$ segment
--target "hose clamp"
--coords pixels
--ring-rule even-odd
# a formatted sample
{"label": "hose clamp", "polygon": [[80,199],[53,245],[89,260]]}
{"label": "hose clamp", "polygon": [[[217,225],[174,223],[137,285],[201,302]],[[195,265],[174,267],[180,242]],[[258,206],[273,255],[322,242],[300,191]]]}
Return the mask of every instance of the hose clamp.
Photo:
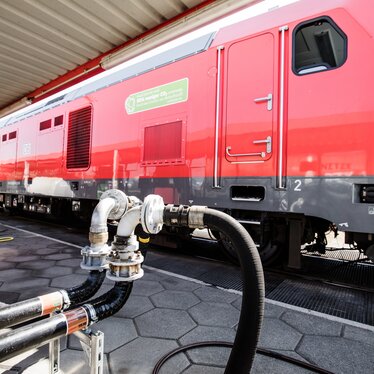
{"label": "hose clamp", "polygon": [[90,304],[84,304],[83,306],[85,309],[89,317],[89,322],[88,326],[89,326],[97,322],[98,320],[98,316],[97,316],[95,308]]}
{"label": "hose clamp", "polygon": [[70,299],[66,290],[59,290],[59,291],[62,295],[63,304],[62,306],[62,310],[68,309],[70,307],[71,303]]}
{"label": "hose clamp", "polygon": [[188,226],[191,228],[197,229],[195,228],[201,229],[205,227],[204,221],[204,217],[205,211],[207,207],[205,206],[191,206],[189,210],[188,219]]}

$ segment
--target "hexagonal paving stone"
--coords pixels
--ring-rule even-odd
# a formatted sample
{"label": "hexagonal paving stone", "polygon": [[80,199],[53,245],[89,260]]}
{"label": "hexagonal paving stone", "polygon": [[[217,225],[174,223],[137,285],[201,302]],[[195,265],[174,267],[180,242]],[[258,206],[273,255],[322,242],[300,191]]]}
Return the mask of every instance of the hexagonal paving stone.
{"label": "hexagonal paving stone", "polygon": [[[60,359],[60,363],[61,373],[70,374],[90,374],[91,372],[84,352],[78,351],[68,349],[61,352]],[[49,363],[48,359],[44,359],[39,361],[21,373],[30,374],[49,373]],[[107,358],[105,354],[104,361],[103,374],[108,374],[109,372]]]}
{"label": "hexagonal paving stone", "polygon": [[0,271],[0,280],[5,281],[10,281],[14,279],[24,278],[29,276],[31,273],[31,271],[29,270],[17,269],[10,269],[8,270],[4,270]]}
{"label": "hexagonal paving stone", "polygon": [[16,264],[3,261],[0,261],[0,270],[7,270],[12,269],[16,266],[14,265]]}
{"label": "hexagonal paving stone", "polygon": [[35,253],[36,253],[41,256],[43,259],[45,255],[50,255],[56,253],[60,252],[58,251],[60,250],[51,248],[49,246],[46,248],[44,248],[36,250]]}
{"label": "hexagonal paving stone", "polygon": [[51,278],[55,278],[61,276],[72,274],[73,270],[73,269],[66,267],[57,266],[53,266],[42,270],[34,271],[33,274],[37,275],[40,277]]}
{"label": "hexagonal paving stone", "polygon": [[64,260],[69,259],[75,256],[65,253],[57,253],[55,254],[48,255],[44,257],[45,259],[54,260]]}
{"label": "hexagonal paving stone", "polygon": [[44,287],[49,285],[50,281],[49,279],[41,278],[37,278],[33,277],[35,278],[25,278],[16,280],[9,282],[5,282],[0,288],[1,290],[8,291],[16,291],[20,292],[25,291],[31,289],[36,289]]}
{"label": "hexagonal paving stone", "polygon": [[1,303],[9,304],[17,302],[19,298],[19,293],[12,292],[0,291],[0,299]]}
{"label": "hexagonal paving stone", "polygon": [[265,317],[278,318],[287,310],[283,307],[267,302],[265,302],[264,315]]}
{"label": "hexagonal paving stone", "polygon": [[154,270],[149,270],[147,266],[144,266],[144,275],[142,279],[142,280],[151,281],[160,281],[169,278],[169,275],[164,274],[160,272],[152,271]]}
{"label": "hexagonal paving stone", "polygon": [[237,309],[240,311],[241,310],[242,302],[242,298],[240,297],[233,302],[230,304],[232,305]]}
{"label": "hexagonal paving stone", "polygon": [[195,295],[190,292],[179,291],[171,290],[166,290],[150,297],[152,301],[156,307],[160,307],[174,309],[179,309],[184,310],[195,305],[199,303],[200,301]]}
{"label": "hexagonal paving stone", "polygon": [[183,345],[204,341],[226,341],[233,342],[236,334],[234,330],[230,328],[209,326],[198,326],[179,339],[180,343]]}
{"label": "hexagonal paving stone", "polygon": [[301,339],[302,335],[296,330],[284,322],[277,319],[269,318],[264,318],[263,324],[260,337],[259,343],[259,347],[270,349],[287,350],[294,350]]}
{"label": "hexagonal paving stone", "polygon": [[342,324],[340,323],[323,318],[311,315],[306,315],[305,313],[301,313],[293,311],[287,311],[282,315],[281,320],[282,320],[303,334],[315,335],[332,336],[340,336],[342,329]]}
{"label": "hexagonal paving stone", "polygon": [[191,365],[189,360],[185,354],[181,353],[179,353],[167,360],[162,366],[160,372],[160,374],[171,374],[184,373],[186,368],[187,368]]}
{"label": "hexagonal paving stone", "polygon": [[346,325],[347,326],[344,326],[343,336],[348,339],[356,340],[360,342],[374,346],[374,331],[372,331],[360,328],[354,326],[350,326]]}
{"label": "hexagonal paving stone", "polygon": [[115,351],[109,355],[109,361],[111,369],[113,373],[140,374],[140,373],[145,374],[151,373],[158,360],[164,355],[174,349],[178,346],[175,341],[171,340],[148,338],[140,337]]}
{"label": "hexagonal paving stone", "polygon": [[216,303],[209,303],[203,302],[195,306],[190,309],[189,312],[194,319],[200,324],[210,326],[233,327],[238,321],[240,312],[230,304]]}
{"label": "hexagonal paving stone", "polygon": [[25,300],[36,297],[54,292],[60,290],[57,288],[52,288],[44,286],[43,287],[39,287],[34,289],[30,289],[22,291],[19,298],[19,301]]}
{"label": "hexagonal paving stone", "polygon": [[309,335],[304,337],[297,349],[296,352],[311,362],[334,373],[362,373],[373,374],[374,363],[373,346],[359,342],[338,337],[316,336]]}
{"label": "hexagonal paving stone", "polygon": [[131,295],[128,300],[124,306],[116,315],[116,317],[134,318],[150,310],[154,309],[154,306],[147,297],[143,296],[138,296],[131,294]]}
{"label": "hexagonal paving stone", "polygon": [[26,256],[19,255],[21,256],[17,257],[9,257],[7,261],[10,262],[24,262],[37,260],[41,257],[32,255]]}
{"label": "hexagonal paving stone", "polygon": [[201,365],[191,365],[188,369],[183,372],[183,374],[203,374],[201,373],[208,374],[223,374],[225,370],[224,368],[213,367]]}
{"label": "hexagonal paving stone", "polygon": [[22,268],[26,269],[37,270],[51,268],[55,263],[55,261],[41,260],[37,260],[39,261],[31,261],[23,263],[18,264],[17,268]]}
{"label": "hexagonal paving stone", "polygon": [[201,285],[200,284],[185,280],[174,277],[170,277],[162,281],[160,281],[161,285],[166,289],[172,290],[191,291],[195,290],[201,287]]}
{"label": "hexagonal paving stone", "polygon": [[190,317],[187,312],[179,310],[163,309],[154,309],[136,318],[135,321],[141,336],[150,337],[156,337],[173,339],[177,339],[185,334],[196,326],[196,323]]}
{"label": "hexagonal paving stone", "polygon": [[80,267],[80,264],[82,260],[81,258],[70,258],[72,259],[61,260],[56,262],[56,265],[61,266],[76,267]]}
{"label": "hexagonal paving stone", "polygon": [[142,296],[149,296],[155,294],[164,290],[164,289],[160,284],[159,282],[151,281],[137,280],[134,284],[133,291],[132,289],[132,294]]}
{"label": "hexagonal paving stone", "polygon": [[187,354],[193,363],[203,365],[209,365],[220,366],[225,367],[228,361],[231,352],[231,348],[221,347],[199,347],[199,348],[188,350]]}
{"label": "hexagonal paving stone", "polygon": [[300,367],[281,360],[261,355],[262,354],[257,354],[254,360],[251,372],[258,374],[301,374],[312,374],[313,372],[309,370],[304,369]]}
{"label": "hexagonal paving stone", "polygon": [[51,286],[55,287],[64,288],[68,288],[82,284],[87,278],[87,276],[75,274],[70,274],[72,275],[67,275],[59,277],[54,278],[52,281]]}
{"label": "hexagonal paving stone", "polygon": [[[91,327],[89,328],[93,331],[100,331],[104,333],[104,352],[108,353],[129,342],[137,338],[138,336],[133,321],[129,319],[112,317],[105,320],[99,322]],[[69,338],[69,342],[68,344],[69,348],[78,349],[82,349],[81,345],[78,339],[72,334]]]}
{"label": "hexagonal paving stone", "polygon": [[240,297],[239,295],[222,290],[218,289],[215,287],[203,287],[194,291],[194,294],[198,296],[201,300],[207,302],[228,303],[232,303],[232,302]]}

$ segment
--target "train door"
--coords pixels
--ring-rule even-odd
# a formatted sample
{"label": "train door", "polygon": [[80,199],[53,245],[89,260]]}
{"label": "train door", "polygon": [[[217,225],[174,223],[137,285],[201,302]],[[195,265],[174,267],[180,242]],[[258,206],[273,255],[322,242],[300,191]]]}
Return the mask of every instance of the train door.
{"label": "train door", "polygon": [[42,118],[39,124],[37,139],[37,163],[36,167],[38,176],[49,177],[55,177],[60,175],[62,167],[63,146],[64,136],[64,118],[63,114],[52,116],[47,112],[47,117]]}
{"label": "train door", "polygon": [[267,33],[235,43],[228,48],[227,77],[226,136],[225,143],[225,158],[232,165],[246,163],[250,164],[266,162],[272,156],[273,148],[273,112],[274,90],[274,39],[272,34]]}
{"label": "train door", "polygon": [[17,130],[13,130],[8,132],[3,132],[1,138],[0,157],[1,163],[1,167],[3,174],[7,180],[13,180],[15,177],[15,167],[17,160],[17,140],[18,142]]}

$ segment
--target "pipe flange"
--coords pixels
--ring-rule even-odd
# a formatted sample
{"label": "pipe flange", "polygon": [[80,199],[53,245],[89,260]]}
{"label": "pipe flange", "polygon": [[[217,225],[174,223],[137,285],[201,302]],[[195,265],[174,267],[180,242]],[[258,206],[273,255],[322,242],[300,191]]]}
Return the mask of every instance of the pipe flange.
{"label": "pipe flange", "polygon": [[82,261],[80,265],[82,269],[87,270],[101,270],[109,268],[107,262],[107,257],[111,250],[109,246],[105,243],[98,251],[97,248],[92,248],[88,246],[84,247],[81,251]]}
{"label": "pipe flange", "polygon": [[112,198],[116,203],[115,207],[111,210],[108,216],[108,219],[113,220],[119,220],[127,210],[128,208],[128,200],[127,195],[123,192],[117,189],[111,189],[106,191],[101,195],[100,200],[107,198]]}
{"label": "pipe flange", "polygon": [[107,270],[106,277],[111,280],[118,282],[130,282],[143,277],[144,273],[143,268],[142,270],[141,265],[144,260],[144,258],[139,250],[138,252],[133,253],[132,257],[126,260],[117,258],[113,258],[113,259],[109,261],[109,269]]}
{"label": "pipe flange", "polygon": [[116,274],[114,274],[108,270],[107,269],[106,277],[111,280],[117,282],[131,282],[141,278],[144,274],[144,270],[140,268],[139,272],[131,276],[120,276]]}
{"label": "pipe flange", "polygon": [[158,195],[151,194],[146,197],[143,204],[141,212],[141,223],[144,231],[150,234],[156,234],[160,232],[162,228],[163,224],[163,220],[164,202],[162,197]]}

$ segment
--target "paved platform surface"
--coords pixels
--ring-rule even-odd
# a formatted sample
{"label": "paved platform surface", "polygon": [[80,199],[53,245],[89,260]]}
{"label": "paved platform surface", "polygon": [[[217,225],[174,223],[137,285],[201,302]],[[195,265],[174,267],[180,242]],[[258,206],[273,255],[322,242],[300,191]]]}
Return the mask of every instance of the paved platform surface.
{"label": "paved platform surface", "polygon": [[[241,300],[240,293],[230,292],[154,268],[146,267],[144,278],[135,282],[133,292],[124,308],[115,316],[97,324],[92,329],[103,331],[105,335],[105,373],[148,374],[162,355],[179,346],[206,340],[217,340],[234,341]],[[265,308],[265,316],[259,346],[279,352],[320,366],[334,373],[374,373],[374,328],[336,318],[329,317],[268,301]],[[15,236],[13,241],[0,244],[0,302],[11,303],[81,283],[86,279],[86,272],[80,269],[80,247],[4,226],[0,223],[0,236]],[[213,374],[223,373],[229,354],[229,348],[202,348],[190,350],[187,354],[180,354],[169,361],[161,370],[160,374],[196,374],[200,373]],[[37,374],[48,373],[47,347],[45,346],[0,364],[0,373],[20,373]],[[79,343],[74,336],[62,339],[61,366],[63,373],[90,373]],[[308,373],[309,371],[275,359],[257,355],[252,373]],[[160,262],[165,254],[151,253],[152,264]],[[113,283],[106,279],[101,292],[109,291]],[[70,238],[67,231],[66,242]],[[46,237],[52,233],[45,232]]]}

